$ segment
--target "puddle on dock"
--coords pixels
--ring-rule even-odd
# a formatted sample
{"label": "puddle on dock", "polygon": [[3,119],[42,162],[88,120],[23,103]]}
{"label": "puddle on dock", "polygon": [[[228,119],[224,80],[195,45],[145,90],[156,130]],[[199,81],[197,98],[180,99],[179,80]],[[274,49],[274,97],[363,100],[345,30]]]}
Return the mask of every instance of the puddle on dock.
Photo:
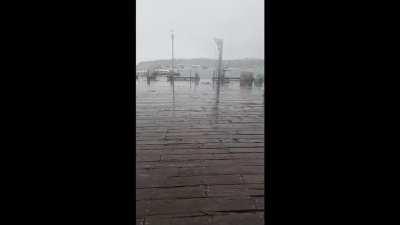
{"label": "puddle on dock", "polygon": [[235,80],[218,85],[217,82],[210,79],[201,79],[198,81],[181,80],[169,81],[164,77],[159,77],[154,80],[149,80],[144,77],[141,77],[136,80],[136,102],[140,103],[144,101],[151,100],[152,103],[163,102],[167,103],[168,102],[174,101],[182,106],[208,102],[218,101],[218,103],[231,102],[229,103],[235,102],[263,104],[264,96],[264,89],[263,84],[257,86],[254,84],[250,86],[241,86],[239,81]]}
{"label": "puddle on dock", "polygon": [[146,78],[139,78],[136,82],[136,128],[140,130],[148,127],[151,129],[158,127],[165,130],[175,129],[183,129],[189,131],[192,129],[222,130],[238,132],[242,129],[246,130],[263,129],[264,125],[264,88],[255,86],[249,87],[245,87],[241,86],[239,81],[231,81],[218,86],[216,82],[209,79],[202,79],[198,82],[182,81],[168,81],[164,76],[155,80],[148,81]]}

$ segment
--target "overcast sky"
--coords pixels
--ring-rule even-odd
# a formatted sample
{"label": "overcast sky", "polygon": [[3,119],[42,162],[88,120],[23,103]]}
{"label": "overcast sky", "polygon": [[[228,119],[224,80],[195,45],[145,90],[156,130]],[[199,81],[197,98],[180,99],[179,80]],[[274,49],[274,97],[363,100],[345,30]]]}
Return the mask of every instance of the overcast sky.
{"label": "overcast sky", "polygon": [[175,34],[174,49],[175,58],[199,58],[203,57],[212,58],[216,58],[217,54],[213,39],[215,37],[224,38],[224,59],[257,58],[264,59],[264,0],[136,0],[136,62],[160,59],[167,59],[171,58],[171,45],[170,30],[173,29]]}

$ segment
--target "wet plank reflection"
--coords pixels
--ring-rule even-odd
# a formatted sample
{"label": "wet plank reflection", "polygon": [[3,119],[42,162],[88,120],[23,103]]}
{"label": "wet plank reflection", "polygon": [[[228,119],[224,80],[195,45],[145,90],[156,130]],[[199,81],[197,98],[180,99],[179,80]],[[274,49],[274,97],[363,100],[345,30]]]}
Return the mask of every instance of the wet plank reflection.
{"label": "wet plank reflection", "polygon": [[150,79],[139,77],[136,82],[136,220],[148,224],[174,224],[177,219],[181,219],[183,224],[191,224],[198,220],[200,224],[219,224],[219,220],[228,220],[249,221],[253,224],[263,224],[264,207],[263,203],[264,189],[264,85],[241,86],[239,81],[219,83],[211,79],[189,80],[167,80],[166,76]]}

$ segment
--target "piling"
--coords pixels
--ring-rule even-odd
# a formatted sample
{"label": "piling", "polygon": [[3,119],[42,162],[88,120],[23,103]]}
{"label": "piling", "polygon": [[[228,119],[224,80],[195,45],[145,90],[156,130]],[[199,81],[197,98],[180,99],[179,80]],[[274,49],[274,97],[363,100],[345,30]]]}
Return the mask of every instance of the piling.
{"label": "piling", "polygon": [[258,74],[255,79],[254,82],[256,86],[262,86],[264,79],[262,75],[260,74]]}
{"label": "piling", "polygon": [[243,86],[250,86],[252,85],[254,80],[254,76],[252,72],[241,72],[240,79],[240,85]]}

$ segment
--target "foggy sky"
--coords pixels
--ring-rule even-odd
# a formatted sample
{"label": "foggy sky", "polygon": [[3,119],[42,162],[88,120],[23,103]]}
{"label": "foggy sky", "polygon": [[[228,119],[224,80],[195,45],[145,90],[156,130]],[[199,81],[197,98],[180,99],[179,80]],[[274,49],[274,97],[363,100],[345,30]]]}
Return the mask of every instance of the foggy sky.
{"label": "foggy sky", "polygon": [[264,59],[264,0],[136,0],[136,63],[141,61],[171,58],[171,43],[170,30],[173,29],[175,34],[174,49],[174,54],[175,58],[217,58],[217,51],[212,38],[216,37],[224,39],[224,59],[257,58]]}

